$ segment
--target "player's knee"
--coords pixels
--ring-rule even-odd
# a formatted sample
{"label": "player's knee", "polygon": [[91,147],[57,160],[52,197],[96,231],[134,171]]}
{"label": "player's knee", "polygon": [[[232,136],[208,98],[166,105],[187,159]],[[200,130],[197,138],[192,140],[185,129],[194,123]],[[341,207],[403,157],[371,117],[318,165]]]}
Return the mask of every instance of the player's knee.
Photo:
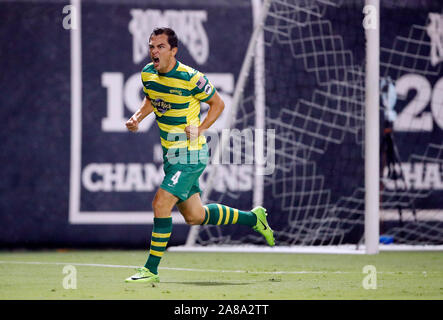
{"label": "player's knee", "polygon": [[202,221],[201,217],[196,216],[192,215],[193,216],[187,216],[183,218],[185,218],[185,222],[190,225],[199,225],[203,222]]}
{"label": "player's knee", "polygon": [[152,202],[152,209],[155,210],[153,211],[158,210],[160,203],[160,201],[155,198]]}
{"label": "player's knee", "polygon": [[201,220],[193,217],[194,218],[191,218],[185,219],[186,223],[190,225],[199,225],[201,224]]}
{"label": "player's knee", "polygon": [[162,211],[165,207],[166,203],[161,197],[155,197],[152,203],[152,207],[154,211],[154,212],[158,212]]}

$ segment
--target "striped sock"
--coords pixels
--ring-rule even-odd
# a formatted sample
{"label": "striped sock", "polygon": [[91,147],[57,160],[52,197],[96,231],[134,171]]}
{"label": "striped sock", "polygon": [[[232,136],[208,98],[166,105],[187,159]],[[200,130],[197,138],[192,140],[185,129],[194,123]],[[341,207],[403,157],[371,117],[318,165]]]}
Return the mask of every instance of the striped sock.
{"label": "striped sock", "polygon": [[241,224],[239,225],[255,226],[257,221],[256,216],[253,212],[249,211],[243,211],[223,205],[219,204],[209,204],[204,206],[205,210],[205,218],[202,224],[203,225],[207,224],[214,225]]}
{"label": "striped sock", "polygon": [[154,218],[154,224],[151,239],[150,249],[149,256],[145,265],[145,267],[155,274],[159,274],[157,269],[170,237],[172,230],[172,217],[168,217],[166,218]]}

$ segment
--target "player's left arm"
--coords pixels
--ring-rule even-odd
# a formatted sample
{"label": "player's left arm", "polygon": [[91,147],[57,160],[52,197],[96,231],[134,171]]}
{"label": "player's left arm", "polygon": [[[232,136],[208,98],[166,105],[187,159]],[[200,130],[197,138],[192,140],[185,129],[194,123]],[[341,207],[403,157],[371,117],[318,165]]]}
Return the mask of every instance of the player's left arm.
{"label": "player's left arm", "polygon": [[209,105],[209,109],[207,114],[203,122],[197,127],[191,125],[186,127],[185,130],[188,139],[193,140],[204,133],[208,129],[212,126],[212,124],[216,121],[223,111],[225,106],[224,102],[220,96],[216,90],[213,95],[210,99],[205,102]]}
{"label": "player's left arm", "polygon": [[219,117],[223,111],[225,106],[224,102],[220,96],[217,91],[214,94],[206,103],[209,104],[209,109],[207,115],[204,120],[200,125],[198,128],[198,135],[199,135],[203,134],[206,130],[210,128],[212,125]]}
{"label": "player's left arm", "polygon": [[207,77],[202,73],[197,71],[192,77],[189,83],[191,92],[196,99],[202,102],[209,104],[209,109],[204,121],[199,124],[198,127],[191,123],[185,129],[186,134],[189,140],[193,140],[204,133],[208,129],[212,126],[212,125],[217,119],[223,111],[225,106],[224,102],[218,93],[216,89],[211,83]]}

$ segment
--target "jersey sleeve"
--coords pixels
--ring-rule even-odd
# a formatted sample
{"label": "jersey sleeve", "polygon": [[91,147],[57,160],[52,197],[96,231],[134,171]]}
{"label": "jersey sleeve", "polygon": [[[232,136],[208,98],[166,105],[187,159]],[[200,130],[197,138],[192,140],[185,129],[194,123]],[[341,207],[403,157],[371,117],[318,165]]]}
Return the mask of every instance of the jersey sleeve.
{"label": "jersey sleeve", "polygon": [[194,97],[199,100],[203,102],[205,102],[212,98],[212,97],[215,93],[216,89],[215,88],[209,80],[204,74],[200,72],[196,72],[196,74],[191,78],[190,83],[191,87],[191,91]]}

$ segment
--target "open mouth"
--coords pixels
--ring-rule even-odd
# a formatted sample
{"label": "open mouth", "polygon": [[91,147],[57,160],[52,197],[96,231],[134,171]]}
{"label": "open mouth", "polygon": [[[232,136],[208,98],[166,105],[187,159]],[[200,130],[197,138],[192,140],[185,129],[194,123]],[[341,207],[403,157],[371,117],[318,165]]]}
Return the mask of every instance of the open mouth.
{"label": "open mouth", "polygon": [[157,57],[153,57],[152,60],[153,61],[155,66],[158,66],[159,62],[159,58]]}

